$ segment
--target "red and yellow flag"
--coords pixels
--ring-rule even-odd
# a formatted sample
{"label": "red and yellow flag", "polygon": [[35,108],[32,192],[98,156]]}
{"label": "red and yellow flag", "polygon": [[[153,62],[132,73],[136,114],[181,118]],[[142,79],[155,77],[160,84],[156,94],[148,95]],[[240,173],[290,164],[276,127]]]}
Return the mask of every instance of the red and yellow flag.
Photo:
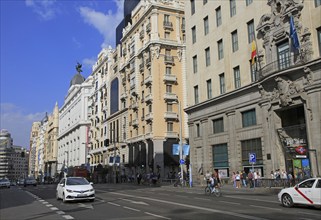
{"label": "red and yellow flag", "polygon": [[256,48],[256,44],[255,39],[253,39],[251,47],[251,54],[252,66],[254,64],[256,55],[257,55]]}

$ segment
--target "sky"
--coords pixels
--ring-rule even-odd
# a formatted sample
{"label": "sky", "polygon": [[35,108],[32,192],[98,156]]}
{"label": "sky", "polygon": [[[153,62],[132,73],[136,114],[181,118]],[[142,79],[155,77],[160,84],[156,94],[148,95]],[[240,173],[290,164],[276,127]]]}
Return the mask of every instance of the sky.
{"label": "sky", "polygon": [[123,17],[123,0],[0,0],[0,51],[0,129],[5,129],[9,131],[13,140],[13,144],[28,148],[32,123],[43,119],[46,113],[51,114],[57,101],[59,108],[64,104],[64,99],[67,94],[70,85],[70,81],[76,73],[75,67],[78,62],[82,64],[82,74],[86,78],[90,75],[93,65],[97,60],[97,56],[102,48],[109,47],[115,48],[115,30]]}

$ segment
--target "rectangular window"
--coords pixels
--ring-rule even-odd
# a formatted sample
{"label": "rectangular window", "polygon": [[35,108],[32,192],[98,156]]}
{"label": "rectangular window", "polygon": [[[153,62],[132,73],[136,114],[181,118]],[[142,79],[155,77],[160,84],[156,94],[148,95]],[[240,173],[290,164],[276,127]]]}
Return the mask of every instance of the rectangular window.
{"label": "rectangular window", "polygon": [[200,137],[201,135],[201,133],[200,124],[196,124],[196,137]]}
{"label": "rectangular window", "polygon": [[170,32],[167,32],[167,30],[164,34],[164,38],[166,39],[170,39]]}
{"label": "rectangular window", "polygon": [[204,35],[207,35],[209,32],[209,23],[208,16],[207,16],[203,19],[204,23]]}
{"label": "rectangular window", "polygon": [[218,28],[222,23],[221,11],[221,7],[217,7],[219,8],[216,8],[216,22]]}
{"label": "rectangular window", "polygon": [[212,150],[213,152],[213,165],[214,169],[219,168],[227,168],[229,167],[228,156],[228,148],[226,143],[222,144],[214,145]]}
{"label": "rectangular window", "polygon": [[231,35],[232,35],[232,51],[235,52],[238,50],[238,37],[237,30],[236,30],[234,31],[233,31]]}
{"label": "rectangular window", "polygon": [[317,7],[321,5],[321,0],[315,0],[315,7]]}
{"label": "rectangular window", "polygon": [[209,47],[205,49],[205,56],[206,66],[210,66],[211,62],[210,57],[210,48]]}
{"label": "rectangular window", "polygon": [[289,67],[290,65],[290,57],[289,46],[288,42],[285,42],[277,46],[278,56],[278,64],[279,70],[285,69]]}
{"label": "rectangular window", "polygon": [[212,120],[213,132],[213,134],[215,134],[219,133],[224,132],[224,127],[223,118],[218,118],[220,119],[216,119]]}
{"label": "rectangular window", "polygon": [[196,27],[194,27],[196,26],[192,27],[191,31],[192,29],[192,43],[194,44],[196,41]]}
{"label": "rectangular window", "polygon": [[173,122],[167,122],[167,130],[168,132],[172,132],[173,130]]}
{"label": "rectangular window", "polygon": [[242,87],[241,86],[240,71],[239,66],[238,66],[234,68],[233,69],[234,71],[234,75],[235,89]]}
{"label": "rectangular window", "polygon": [[210,79],[206,81],[207,85],[207,98],[210,99],[212,98],[212,84],[211,79]]}
{"label": "rectangular window", "polygon": [[236,0],[230,0],[230,15],[232,18],[235,14],[236,16]]}
{"label": "rectangular window", "polygon": [[223,94],[225,93],[225,78],[224,73],[223,73],[219,75],[220,89],[220,93]]}
{"label": "rectangular window", "polygon": [[196,105],[197,103],[198,105],[199,101],[198,86],[194,86],[194,99]]}
{"label": "rectangular window", "polygon": [[166,69],[166,75],[171,75],[171,70],[172,68],[167,66]]}
{"label": "rectangular window", "polygon": [[165,23],[170,22],[169,15],[165,14],[164,17],[164,22],[167,22]]}
{"label": "rectangular window", "polygon": [[197,73],[197,58],[196,54],[193,58],[193,72],[194,74]]}
{"label": "rectangular window", "polygon": [[247,127],[251,126],[256,125],[256,110],[254,109],[249,110],[244,112],[242,112],[242,125],[243,127]]}
{"label": "rectangular window", "polygon": [[191,6],[191,14],[193,15],[195,12],[195,0],[190,0]]}
{"label": "rectangular window", "polygon": [[172,85],[166,85],[166,92],[168,93],[172,93]]}
{"label": "rectangular window", "polygon": [[242,157],[242,165],[244,166],[251,165],[249,162],[249,154],[251,153],[255,153],[256,155],[256,165],[260,165],[263,164],[262,147],[261,140],[260,138],[257,138],[253,139],[245,140],[241,141]]}
{"label": "rectangular window", "polygon": [[247,6],[253,3],[253,0],[246,0],[246,6]]}
{"label": "rectangular window", "polygon": [[248,43],[252,43],[252,42],[255,37],[254,21],[255,20],[252,20],[247,23],[248,37]]}
{"label": "rectangular window", "polygon": [[254,64],[253,65],[251,59],[249,62],[250,66],[251,76],[252,83],[253,82],[257,81],[258,78],[256,72],[257,74],[257,70],[256,63]]}
{"label": "rectangular window", "polygon": [[224,58],[223,45],[223,40],[222,39],[217,42],[218,48],[218,59],[220,60]]}
{"label": "rectangular window", "polygon": [[318,45],[319,49],[319,54],[321,57],[321,28],[320,26],[317,30]]}

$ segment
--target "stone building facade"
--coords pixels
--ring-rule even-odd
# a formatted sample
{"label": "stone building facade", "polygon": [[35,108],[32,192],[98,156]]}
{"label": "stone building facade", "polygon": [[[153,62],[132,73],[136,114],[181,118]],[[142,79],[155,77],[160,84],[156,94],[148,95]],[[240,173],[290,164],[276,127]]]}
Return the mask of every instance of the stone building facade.
{"label": "stone building facade", "polygon": [[[252,167],[264,177],[269,177],[270,172],[277,169],[289,171],[296,177],[301,170],[306,177],[320,175],[321,165],[317,161],[321,156],[321,142],[320,135],[321,131],[320,116],[321,84],[320,31],[321,23],[320,6],[315,5],[313,1],[281,1],[277,0],[259,1],[207,1],[207,7],[203,6],[203,1],[192,1],[186,7],[185,15],[188,32],[192,39],[187,39],[187,63],[190,64],[187,73],[189,80],[188,88],[189,106],[185,110],[189,117],[188,122],[190,134],[191,156],[191,162],[193,166],[193,178],[198,184],[202,179],[202,175],[208,170],[218,170],[223,177],[229,177],[233,171],[250,171]],[[300,43],[299,49],[293,49],[290,33],[290,19],[292,15]],[[214,41],[206,41],[207,37],[198,36],[203,34],[203,27],[206,27],[206,18],[211,18],[208,29],[209,37],[213,37]],[[256,62],[252,63],[251,56],[251,48],[253,40],[252,35],[255,39],[257,50]],[[250,163],[249,154],[256,156],[255,163]],[[204,48],[204,54],[198,55],[197,48]],[[210,48],[211,54],[206,54],[206,48]],[[206,64],[210,58],[211,66]],[[196,63],[199,70],[195,72]],[[202,30],[195,32],[198,27]]]}

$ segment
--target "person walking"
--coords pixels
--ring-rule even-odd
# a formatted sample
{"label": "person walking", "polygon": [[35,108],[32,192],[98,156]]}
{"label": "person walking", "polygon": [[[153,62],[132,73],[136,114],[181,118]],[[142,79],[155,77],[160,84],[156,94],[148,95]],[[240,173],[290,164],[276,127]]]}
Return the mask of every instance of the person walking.
{"label": "person walking", "polygon": [[236,173],[234,172],[233,171],[232,178],[233,187],[236,188]]}
{"label": "person walking", "polygon": [[253,173],[250,171],[249,170],[248,177],[250,188],[253,188]]}
{"label": "person walking", "polygon": [[242,183],[244,187],[247,187],[247,174],[243,169],[242,176]]}
{"label": "person walking", "polygon": [[235,178],[236,182],[236,188],[241,188],[241,179],[239,171],[237,171],[236,174]]}

